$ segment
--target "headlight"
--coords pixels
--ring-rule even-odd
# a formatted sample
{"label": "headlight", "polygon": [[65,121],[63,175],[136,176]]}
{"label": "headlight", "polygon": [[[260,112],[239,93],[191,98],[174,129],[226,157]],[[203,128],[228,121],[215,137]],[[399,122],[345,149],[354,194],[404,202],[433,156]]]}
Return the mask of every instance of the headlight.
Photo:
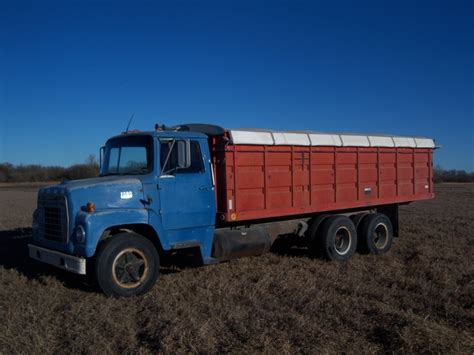
{"label": "headlight", "polygon": [[84,228],[80,225],[76,227],[75,232],[75,237],[77,242],[80,243],[84,243],[86,234]]}

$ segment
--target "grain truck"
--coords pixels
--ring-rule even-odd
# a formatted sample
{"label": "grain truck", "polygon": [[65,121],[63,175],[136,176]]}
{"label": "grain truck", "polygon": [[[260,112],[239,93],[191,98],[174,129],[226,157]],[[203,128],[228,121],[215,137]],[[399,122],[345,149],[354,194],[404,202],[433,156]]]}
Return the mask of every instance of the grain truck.
{"label": "grain truck", "polygon": [[433,198],[433,160],[434,140],[426,138],[382,135],[332,134],[304,131],[279,132],[268,130],[242,129],[237,130],[202,124],[184,124],[173,127],[157,126],[151,132],[128,131],[109,139],[101,150],[101,173],[97,178],[69,181],[41,189],[38,194],[38,204],[33,216],[33,238],[28,247],[30,257],[77,274],[93,276],[101,290],[108,296],[123,297],[143,294],[152,288],[158,278],[161,260],[170,254],[183,250],[196,256],[202,264],[207,265],[245,256],[259,255],[267,252],[281,235],[294,235],[299,244],[307,247],[308,255],[318,255],[330,260],[345,262],[358,250],[364,253],[385,254],[399,232],[398,205]]}

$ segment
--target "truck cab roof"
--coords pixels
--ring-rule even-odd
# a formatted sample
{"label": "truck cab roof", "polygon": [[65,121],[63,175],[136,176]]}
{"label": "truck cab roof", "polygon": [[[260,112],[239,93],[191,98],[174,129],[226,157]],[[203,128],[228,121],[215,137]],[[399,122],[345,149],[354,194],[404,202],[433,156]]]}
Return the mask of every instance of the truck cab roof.
{"label": "truck cab roof", "polygon": [[114,136],[109,139],[112,139],[128,136],[138,136],[143,135],[157,137],[170,137],[193,138],[205,138],[215,136],[221,136],[225,134],[226,130],[219,126],[204,124],[181,124],[173,127],[169,127],[162,125],[155,125],[155,131],[146,131],[132,130],[124,132],[122,134]]}
{"label": "truck cab roof", "polygon": [[131,131],[129,132],[125,132],[119,135],[114,136],[109,138],[109,140],[127,137],[148,136],[156,137],[158,138],[163,137],[190,138],[206,138],[208,137],[204,134],[196,132],[170,131]]}

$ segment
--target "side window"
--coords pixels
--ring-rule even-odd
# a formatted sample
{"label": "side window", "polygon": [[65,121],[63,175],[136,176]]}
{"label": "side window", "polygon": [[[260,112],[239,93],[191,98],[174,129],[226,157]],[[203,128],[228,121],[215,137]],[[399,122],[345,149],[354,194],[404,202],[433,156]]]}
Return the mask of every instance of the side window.
{"label": "side window", "polygon": [[190,143],[191,165],[187,169],[182,169],[178,168],[178,145],[176,144],[176,140],[168,139],[161,139],[160,142],[160,160],[162,169],[161,170],[163,175],[172,174],[200,173],[204,172],[204,166],[200,146],[198,141],[191,140]]}

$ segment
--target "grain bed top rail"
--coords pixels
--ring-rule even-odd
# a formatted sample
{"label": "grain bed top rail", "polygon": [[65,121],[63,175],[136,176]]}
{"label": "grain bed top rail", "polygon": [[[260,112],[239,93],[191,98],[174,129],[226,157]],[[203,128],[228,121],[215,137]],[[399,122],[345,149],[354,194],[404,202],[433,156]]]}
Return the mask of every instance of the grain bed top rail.
{"label": "grain bed top rail", "polygon": [[422,137],[410,137],[402,136],[380,135],[347,134],[331,133],[333,134],[314,132],[282,132],[266,130],[236,129],[228,130],[230,138],[230,143],[236,145],[270,145],[275,146],[288,145],[311,146],[326,146],[349,147],[396,147],[419,148],[436,148],[435,143],[433,139]]}

